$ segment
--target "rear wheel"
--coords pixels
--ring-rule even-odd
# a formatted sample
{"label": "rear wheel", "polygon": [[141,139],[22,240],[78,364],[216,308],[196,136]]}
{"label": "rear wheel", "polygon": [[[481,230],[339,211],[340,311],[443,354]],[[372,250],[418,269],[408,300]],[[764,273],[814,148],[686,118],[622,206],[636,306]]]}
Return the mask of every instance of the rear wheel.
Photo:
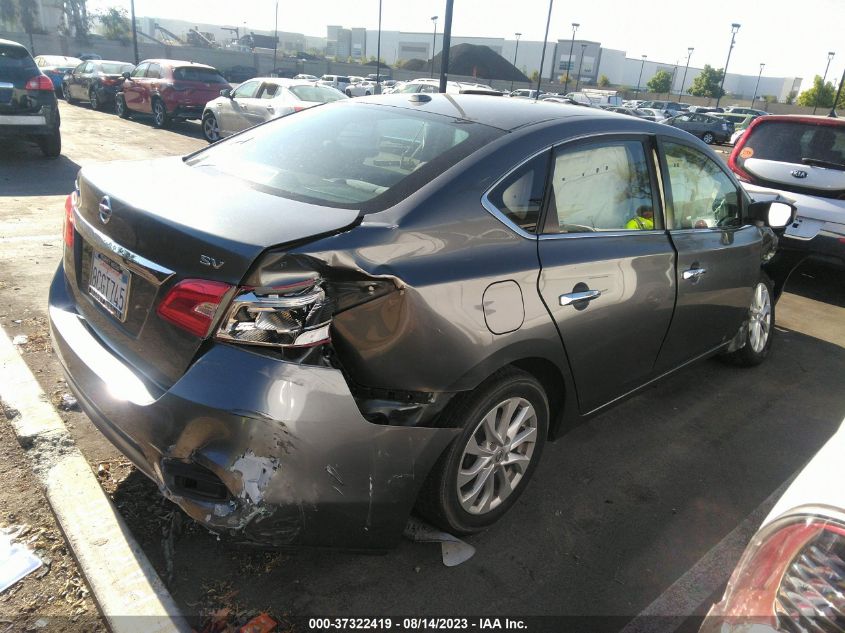
{"label": "rear wheel", "polygon": [[202,122],[202,131],[205,138],[209,143],[213,143],[220,139],[219,125],[215,115],[211,112],[207,112],[203,117]]}
{"label": "rear wheel", "polygon": [[63,83],[61,88],[62,96],[68,104],[71,104],[75,101],[70,96],[69,88],[67,84]]}
{"label": "rear wheel", "polygon": [[48,158],[57,158],[61,153],[61,139],[60,130],[57,126],[49,136],[43,136],[38,138],[38,144],[44,156]]}
{"label": "rear wheel", "polygon": [[548,400],[539,382],[530,374],[514,368],[507,368],[497,373],[473,391],[454,403],[442,416],[442,425],[462,428],[461,433],[439,459],[424,485],[417,503],[418,510],[430,521],[452,533],[467,534],[479,531],[491,525],[507,512],[524,490],[539,461],[547,434],[549,413]]}
{"label": "rear wheel", "polygon": [[715,138],[713,134],[709,132],[705,132],[701,137],[703,141],[707,144],[712,144],[715,142]]}
{"label": "rear wheel", "polygon": [[89,100],[90,106],[92,110],[99,110],[102,104],[101,103],[94,88],[89,89]]}
{"label": "rear wheel", "polygon": [[121,118],[125,119],[129,119],[131,115],[129,110],[126,104],[125,99],[123,94],[117,94],[115,100],[115,113]]}
{"label": "rear wheel", "polygon": [[164,102],[160,99],[155,99],[152,104],[152,110],[154,126],[160,129],[168,127],[170,123],[170,119]]}
{"label": "rear wheel", "polygon": [[773,300],[773,283],[769,277],[763,274],[755,287],[748,313],[747,321],[743,323],[745,342],[744,346],[737,350],[723,356],[724,359],[734,364],[742,366],[756,366],[763,362],[770,352],[775,320],[775,306]]}

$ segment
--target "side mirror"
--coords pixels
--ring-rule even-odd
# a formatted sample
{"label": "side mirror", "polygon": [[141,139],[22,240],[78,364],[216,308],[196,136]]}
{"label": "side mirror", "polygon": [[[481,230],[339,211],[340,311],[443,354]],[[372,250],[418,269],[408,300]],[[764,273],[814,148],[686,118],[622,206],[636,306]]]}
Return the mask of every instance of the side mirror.
{"label": "side mirror", "polygon": [[231,98],[232,90],[231,88],[220,89],[220,96],[228,98]]}
{"label": "side mirror", "polygon": [[122,75],[122,77],[126,80],[130,80],[131,78],[131,76],[129,72],[124,72]]}
{"label": "side mirror", "polygon": [[760,222],[772,228],[784,228],[792,221],[797,210],[794,205],[782,200],[776,200],[774,201],[760,201],[751,203],[748,208],[748,215],[750,219]]}

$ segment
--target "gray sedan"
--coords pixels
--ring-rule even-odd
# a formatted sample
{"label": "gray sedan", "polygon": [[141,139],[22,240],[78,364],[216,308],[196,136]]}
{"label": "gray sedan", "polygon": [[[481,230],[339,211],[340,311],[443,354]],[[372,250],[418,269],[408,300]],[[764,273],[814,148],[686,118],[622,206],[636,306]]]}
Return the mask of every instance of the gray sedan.
{"label": "gray sedan", "polygon": [[346,99],[347,96],[335,89],[320,85],[315,85],[313,81],[276,78],[255,78],[240,84],[237,88],[221,90],[221,96],[206,104],[202,119],[202,129],[204,137],[210,143],[263,122],[290,114],[294,112],[325,103]]}
{"label": "gray sedan", "polygon": [[734,131],[734,124],[711,115],[699,113],[688,113],[664,119],[661,123],[682,129],[700,138],[707,144],[728,142]]}
{"label": "gray sedan", "polygon": [[277,545],[313,544],[382,549],[396,544],[413,509],[453,534],[481,531],[516,507],[552,438],[566,442],[566,430],[698,359],[719,355],[746,367],[764,362],[772,346],[777,294],[768,272],[777,260],[775,228],[790,222],[793,209],[780,202],[752,202],[720,159],[704,144],[678,129],[590,108],[477,95],[412,93],[359,98],[312,109],[262,125],[185,157],[85,165],[67,205],[63,256],[49,293],[52,341],[80,403],[97,427],[190,516],[217,532]]}

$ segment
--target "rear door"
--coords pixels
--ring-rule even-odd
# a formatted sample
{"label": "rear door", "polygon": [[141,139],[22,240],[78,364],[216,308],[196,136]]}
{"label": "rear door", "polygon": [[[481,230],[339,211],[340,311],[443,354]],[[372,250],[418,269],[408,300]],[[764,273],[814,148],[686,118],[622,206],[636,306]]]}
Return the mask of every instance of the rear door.
{"label": "rear door", "polygon": [[667,371],[689,360],[714,350],[734,337],[747,314],[753,290],[760,276],[762,235],[757,227],[743,220],[743,196],[736,182],[720,164],[690,142],[665,138],[659,143],[662,150],[662,177],[666,193],[667,221],[671,238],[677,252],[677,298],[674,316],[656,367],[658,372]]}
{"label": "rear door", "polygon": [[[671,320],[675,297],[675,254],[663,224],[651,142],[644,136],[621,136],[599,141],[569,143],[554,150],[545,232],[538,241],[541,268],[538,287],[548,311],[557,324],[575,379],[580,409],[586,414],[648,381]],[[631,222],[635,217],[650,218],[653,224]]]}

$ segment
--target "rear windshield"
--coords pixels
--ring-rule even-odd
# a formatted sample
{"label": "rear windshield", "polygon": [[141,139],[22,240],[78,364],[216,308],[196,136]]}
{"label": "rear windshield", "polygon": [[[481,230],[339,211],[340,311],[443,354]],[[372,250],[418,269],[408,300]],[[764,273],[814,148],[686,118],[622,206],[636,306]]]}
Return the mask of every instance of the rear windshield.
{"label": "rear windshield", "polygon": [[16,46],[0,45],[0,71],[5,70],[30,70],[34,73],[38,72],[35,64],[26,49]]}
{"label": "rear windshield", "polygon": [[236,177],[263,191],[283,197],[331,207],[359,209],[366,213],[384,209],[397,203],[470,154],[502,134],[500,130],[472,122],[422,112],[346,102],[310,109],[261,125],[201,151],[189,158],[188,164]]}
{"label": "rear windshield", "polygon": [[174,80],[185,81],[192,81],[219,84],[228,84],[225,78],[220,75],[216,70],[210,68],[192,67],[178,67],[174,69]]}
{"label": "rear windshield", "polygon": [[135,67],[131,64],[103,63],[100,67],[101,72],[105,74],[114,74],[119,75],[125,72],[131,72]]}
{"label": "rear windshield", "polygon": [[820,166],[845,170],[845,126],[820,125],[803,122],[763,121],[758,124],[753,133],[748,139],[744,147],[752,149],[754,158],[800,164],[816,164]]}
{"label": "rear windshield", "polygon": [[294,86],[289,89],[296,97],[303,101],[325,103],[334,101],[343,100],[347,98],[344,94],[330,87],[314,85],[304,85],[300,86]]}

